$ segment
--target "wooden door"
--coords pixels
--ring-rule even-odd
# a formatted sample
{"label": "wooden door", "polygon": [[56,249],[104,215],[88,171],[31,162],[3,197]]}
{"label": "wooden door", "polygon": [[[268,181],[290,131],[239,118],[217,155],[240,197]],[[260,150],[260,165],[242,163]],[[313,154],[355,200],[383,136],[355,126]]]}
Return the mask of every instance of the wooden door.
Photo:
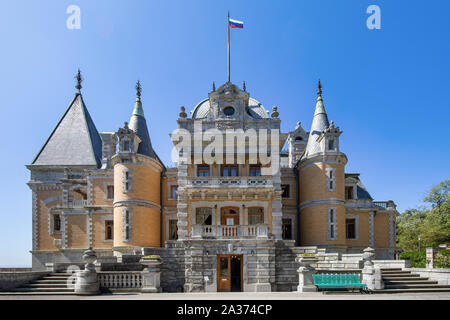
{"label": "wooden door", "polygon": [[242,291],[243,284],[242,280],[243,270],[242,255],[235,255],[228,254],[224,255],[217,255],[217,291],[219,292]]}
{"label": "wooden door", "polygon": [[239,225],[239,208],[235,207],[225,207],[221,209],[221,225]]}
{"label": "wooden door", "polygon": [[217,258],[217,291],[220,292],[227,292],[231,291],[231,273],[230,256],[228,255],[218,255]]}

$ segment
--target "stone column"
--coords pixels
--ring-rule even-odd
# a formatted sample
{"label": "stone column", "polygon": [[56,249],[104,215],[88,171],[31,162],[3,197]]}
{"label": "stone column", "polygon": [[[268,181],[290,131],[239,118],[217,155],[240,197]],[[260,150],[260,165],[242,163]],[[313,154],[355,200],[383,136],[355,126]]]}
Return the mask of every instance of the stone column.
{"label": "stone column", "polygon": [[188,235],[188,231],[187,229],[188,223],[187,219],[188,215],[187,210],[188,206],[187,202],[188,198],[186,187],[187,183],[187,164],[178,164],[178,188],[177,193],[178,197],[177,208],[177,217],[178,223],[177,221],[178,231],[178,239],[183,240],[187,239]]}
{"label": "stone column", "polygon": [[160,281],[160,277],[161,273],[160,266],[162,264],[162,260],[159,255],[154,255],[141,258],[139,262],[145,266],[144,270],[141,272],[142,276],[142,286],[141,293],[157,293],[161,292]]}
{"label": "stone column", "polygon": [[365,249],[364,248],[363,253],[364,267],[362,271],[362,278],[361,282],[367,285],[368,290],[379,290],[384,288],[384,284],[381,275],[381,271],[379,267],[375,267],[372,261],[375,255],[375,250],[369,247]]}
{"label": "stone column", "polygon": [[74,292],[78,295],[95,295],[100,293],[100,288],[98,279],[94,263],[97,259],[95,252],[90,248],[84,252],[83,257],[84,262],[86,262],[85,266],[85,270],[78,271],[76,275],[76,280]]}
{"label": "stone column", "polygon": [[297,288],[297,292],[316,292],[317,288],[314,284],[312,275],[315,273],[315,268],[311,265],[317,263],[318,259],[314,256],[303,256],[299,255],[296,259],[296,262],[300,263],[300,266],[297,271],[299,274],[299,284]]}

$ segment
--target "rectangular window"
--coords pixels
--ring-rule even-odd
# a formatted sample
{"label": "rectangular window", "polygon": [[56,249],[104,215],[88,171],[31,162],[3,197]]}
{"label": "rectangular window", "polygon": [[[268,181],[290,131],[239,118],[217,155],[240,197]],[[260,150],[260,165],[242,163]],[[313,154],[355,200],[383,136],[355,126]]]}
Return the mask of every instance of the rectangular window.
{"label": "rectangular window", "polygon": [[248,208],[248,224],[250,225],[263,224],[264,222],[264,213],[263,208],[258,208],[254,207],[256,208]]}
{"label": "rectangular window", "polygon": [[336,218],[336,214],[335,209],[331,208],[329,209],[328,210],[328,235],[327,240],[335,240],[337,239],[336,228],[337,221]]}
{"label": "rectangular window", "polygon": [[210,208],[197,208],[196,211],[196,224],[205,225],[212,225],[212,209]]}
{"label": "rectangular window", "polygon": [[345,192],[346,200],[353,199],[353,187],[345,187]]}
{"label": "rectangular window", "polygon": [[171,188],[171,199],[177,199],[177,195],[176,192],[178,188],[178,185],[172,185]]}
{"label": "rectangular window", "polygon": [[53,217],[53,230],[56,231],[61,231],[61,218],[59,214],[54,214]]}
{"label": "rectangular window", "polygon": [[178,232],[177,234],[178,229],[177,224],[177,220],[169,220],[169,240],[177,240],[178,238]]}
{"label": "rectangular window", "polygon": [[114,195],[114,186],[110,185],[111,186],[107,186],[107,199],[113,199]]}
{"label": "rectangular window", "polygon": [[261,176],[261,166],[259,165],[250,165],[249,170],[249,176]]}
{"label": "rectangular window", "polygon": [[328,150],[333,150],[335,149],[334,144],[334,140],[329,140],[328,143]]}
{"label": "rectangular window", "polygon": [[130,145],[129,141],[124,141],[123,147],[124,151],[130,151]]}
{"label": "rectangular window", "polygon": [[197,176],[200,177],[206,177],[210,176],[210,169],[209,165],[198,165],[197,168]]}
{"label": "rectangular window", "polygon": [[328,168],[326,169],[327,175],[327,191],[336,191],[336,179],[335,168]]}
{"label": "rectangular window", "polygon": [[132,232],[131,228],[132,222],[132,215],[131,210],[133,209],[124,209],[123,212],[123,230],[122,228],[123,236],[124,241],[131,241],[131,236]]}
{"label": "rectangular window", "polygon": [[346,219],[346,238],[349,239],[355,239],[356,237],[356,220],[353,218],[349,219]]}
{"label": "rectangular window", "polygon": [[290,185],[286,184],[285,185],[281,185],[282,193],[282,198],[290,198]]}
{"label": "rectangular window", "polygon": [[238,169],[237,165],[222,165],[221,175],[224,177],[238,176]]}
{"label": "rectangular window", "polygon": [[112,220],[109,220],[105,221],[105,240],[113,240],[113,222]]}
{"label": "rectangular window", "polygon": [[292,220],[290,219],[282,219],[282,235],[283,239],[288,239],[286,240],[292,239]]}

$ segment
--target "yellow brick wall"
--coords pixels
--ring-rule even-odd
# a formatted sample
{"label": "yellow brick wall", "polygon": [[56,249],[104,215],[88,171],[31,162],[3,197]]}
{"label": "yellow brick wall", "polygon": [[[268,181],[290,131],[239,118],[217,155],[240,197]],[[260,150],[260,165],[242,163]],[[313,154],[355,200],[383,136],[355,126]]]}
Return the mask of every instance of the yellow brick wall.
{"label": "yellow brick wall", "polygon": [[375,215],[374,220],[374,232],[375,230],[374,239],[374,243],[376,247],[388,247],[389,245],[389,216],[388,214],[380,212]]}
{"label": "yellow brick wall", "polygon": [[[339,164],[316,163],[304,169],[301,169],[299,174],[300,178],[300,201],[303,202],[310,200],[322,198],[327,198],[331,197],[344,199],[345,195],[345,181],[344,166]],[[327,183],[326,168],[336,168],[336,191],[327,191]]]}
{"label": "yellow brick wall", "polygon": [[[102,217],[107,216],[112,216],[112,214],[96,214],[92,215],[92,244],[93,248],[99,248],[103,249],[112,248],[113,244],[113,241],[103,241],[104,237],[103,232],[106,232],[105,228],[101,225],[105,223],[103,222],[102,221]],[[114,236],[115,234],[115,229],[114,231]]]}
{"label": "yellow brick wall", "polygon": [[111,178],[107,179],[94,179],[92,182],[92,188],[93,192],[92,197],[92,203],[95,205],[106,205],[111,206],[113,203],[113,199],[104,199],[107,198],[107,197],[105,185],[114,185],[114,180]]}
{"label": "yellow brick wall", "polygon": [[87,243],[86,228],[87,216],[85,215],[72,214],[66,215],[67,227],[66,231],[67,237],[67,247],[72,248],[87,248]]}
{"label": "yellow brick wall", "polygon": [[61,235],[56,234],[52,235],[49,234],[49,228],[48,217],[50,208],[62,203],[62,201],[58,200],[45,204],[44,201],[49,198],[59,196],[63,193],[59,190],[40,190],[36,194],[37,198],[38,238],[38,250],[57,250],[59,247],[54,246],[54,239],[61,239]]}
{"label": "yellow brick wall", "polygon": [[[312,206],[301,210],[300,221],[301,232],[300,233],[302,246],[325,245],[340,245],[345,244],[345,214],[346,210],[344,206],[331,204],[329,205],[325,204],[325,205]],[[327,240],[327,227],[328,229],[327,218],[328,207],[332,207],[336,208],[337,228],[337,240]]]}
{"label": "yellow brick wall", "polygon": [[358,216],[358,240],[351,240],[347,239],[346,241],[347,245],[352,246],[369,246],[370,242],[369,235],[369,213],[367,212],[359,212],[352,211],[347,213],[350,214]]}

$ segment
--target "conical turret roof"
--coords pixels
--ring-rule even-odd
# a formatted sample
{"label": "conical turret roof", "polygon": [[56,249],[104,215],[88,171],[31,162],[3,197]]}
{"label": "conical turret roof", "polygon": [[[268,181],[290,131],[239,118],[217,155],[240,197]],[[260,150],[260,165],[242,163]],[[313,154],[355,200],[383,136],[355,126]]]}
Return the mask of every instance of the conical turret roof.
{"label": "conical turret roof", "polygon": [[78,91],[68,108],[33,161],[31,165],[59,165],[63,166],[80,165],[94,165],[100,168],[102,152],[102,141],[91,117],[84,103],[81,93]]}
{"label": "conical turret roof", "polygon": [[329,123],[327,114],[325,110],[323,101],[322,96],[322,85],[319,79],[318,90],[318,96],[314,115],[312,123],[308,141],[304,157],[308,157],[310,155],[320,152],[321,150],[319,142],[317,140],[318,138],[325,129],[329,127]]}
{"label": "conical turret roof", "polygon": [[137,92],[137,96],[135,106],[129,122],[129,128],[133,130],[137,134],[141,140],[138,149],[137,153],[151,157],[157,159],[156,153],[153,150],[143,109],[140,97],[141,93],[141,88],[139,80],[136,85]]}

